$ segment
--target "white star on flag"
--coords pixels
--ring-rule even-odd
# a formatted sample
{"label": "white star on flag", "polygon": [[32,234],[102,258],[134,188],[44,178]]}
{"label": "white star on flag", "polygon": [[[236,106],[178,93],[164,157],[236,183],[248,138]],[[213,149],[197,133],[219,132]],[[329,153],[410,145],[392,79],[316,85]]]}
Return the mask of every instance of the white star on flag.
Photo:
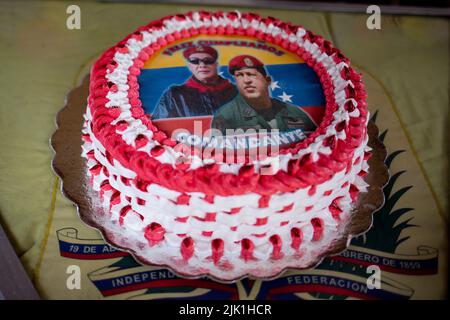
{"label": "white star on flag", "polygon": [[218,74],[219,76],[223,76],[223,72],[219,72]]}
{"label": "white star on flag", "polygon": [[286,92],[283,91],[283,94],[279,96],[278,97],[282,99],[283,102],[290,102],[292,103],[291,97],[293,97],[293,95],[287,95]]}
{"label": "white star on flag", "polygon": [[276,89],[276,88],[280,88],[280,86],[278,86],[278,81],[275,81],[270,84],[270,88],[272,91]]}

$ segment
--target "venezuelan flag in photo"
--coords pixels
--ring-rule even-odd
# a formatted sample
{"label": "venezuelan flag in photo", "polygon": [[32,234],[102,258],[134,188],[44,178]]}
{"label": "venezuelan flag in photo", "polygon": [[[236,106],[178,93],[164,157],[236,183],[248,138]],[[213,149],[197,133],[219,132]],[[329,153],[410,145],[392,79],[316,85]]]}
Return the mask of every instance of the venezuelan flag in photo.
{"label": "venezuelan flag in photo", "polygon": [[[271,97],[301,108],[319,125],[324,113],[325,99],[319,79],[315,72],[302,60],[294,54],[289,52],[278,46],[251,37],[237,36],[212,36],[200,35],[192,38],[180,40],[167,47],[163,48],[157,52],[145,63],[139,78],[140,96],[144,109],[148,114],[152,114],[164,93],[173,85],[183,85],[192,75],[187,66],[187,62],[183,55],[183,51],[194,45],[211,46],[218,51],[219,75],[229,80],[232,84],[236,85],[234,78],[228,71],[228,63],[234,57],[245,54],[253,56],[263,62],[268,73],[272,80],[269,90]],[[194,120],[201,120],[203,123],[202,127],[203,131],[209,128],[212,120],[212,115],[198,117],[174,118],[154,120],[158,127],[169,134],[177,128],[185,128],[192,132]]]}

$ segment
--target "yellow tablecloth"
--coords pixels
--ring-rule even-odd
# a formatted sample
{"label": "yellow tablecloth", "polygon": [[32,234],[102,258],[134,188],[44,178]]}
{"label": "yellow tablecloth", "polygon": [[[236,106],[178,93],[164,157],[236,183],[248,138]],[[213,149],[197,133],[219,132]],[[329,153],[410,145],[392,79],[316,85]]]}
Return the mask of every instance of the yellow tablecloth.
{"label": "yellow tablecloth", "polygon": [[[101,243],[99,234],[81,223],[72,204],[60,192],[58,179],[49,167],[53,154],[48,141],[55,128],[55,115],[63,107],[66,94],[78,84],[98,55],[138,27],[153,19],[169,14],[186,12],[195,9],[218,9],[180,5],[81,3],[81,30],[67,30],[66,25],[68,3],[52,1],[32,2],[1,1],[0,6],[0,89],[0,219],[23,263],[44,298],[100,298],[105,296],[93,279],[99,275],[94,270],[109,267],[114,260],[73,260],[60,256],[61,239],[87,239]],[[300,24],[330,40],[348,56],[367,82],[371,113],[378,111],[377,123],[381,131],[388,129],[385,140],[389,153],[405,149],[392,163],[391,174],[406,170],[395,182],[392,193],[398,190],[401,196],[394,208],[408,209],[390,226],[380,218],[376,227],[381,238],[388,237],[397,231],[397,240],[408,237],[391,249],[354,247],[385,259],[399,259],[414,255],[425,261],[424,255],[429,255],[437,264],[432,271],[421,271],[423,275],[412,275],[405,262],[399,264],[393,278],[403,284],[397,287],[407,298],[443,298],[446,292],[447,246],[446,230],[448,215],[448,147],[449,137],[446,128],[449,112],[449,20],[441,18],[396,16],[382,15],[381,30],[367,30],[366,25],[367,14],[355,14],[303,12],[290,10],[265,10],[247,8],[252,11]],[[89,270],[90,276],[82,273],[82,290],[68,290],[66,286],[67,266],[72,264],[80,265],[82,271]],[[260,282],[249,287],[241,283],[236,285],[240,298],[267,298],[261,294],[265,284]],[[296,293],[299,298],[329,298],[334,296],[303,293]],[[416,227],[396,228],[409,218]],[[297,283],[298,274],[285,279],[290,284]],[[112,296],[118,298],[130,298],[129,293]],[[313,269],[308,275],[313,280],[315,273],[324,274]],[[328,277],[336,272],[328,268]],[[359,280],[346,271],[350,279]],[[308,284],[304,277],[300,285]],[[150,296],[133,294],[145,298]]]}

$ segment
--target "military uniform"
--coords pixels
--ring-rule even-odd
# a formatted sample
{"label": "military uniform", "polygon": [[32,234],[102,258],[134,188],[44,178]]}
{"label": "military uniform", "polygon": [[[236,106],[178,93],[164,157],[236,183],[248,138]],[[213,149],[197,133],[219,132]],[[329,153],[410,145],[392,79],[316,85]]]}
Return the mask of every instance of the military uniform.
{"label": "military uniform", "polygon": [[181,117],[188,117],[212,115],[220,107],[234,98],[237,93],[237,89],[226,79],[219,77],[218,81],[213,85],[208,86],[201,83],[192,76],[185,84],[172,86],[162,96],[152,115],[152,119],[159,119]]}
{"label": "military uniform", "polygon": [[250,106],[239,93],[234,99],[219,109],[214,116],[211,127],[220,130],[224,135],[227,129],[243,129],[244,131],[250,129],[268,129],[266,130],[276,129],[283,131],[294,129],[302,129],[305,134],[310,133],[316,129],[316,125],[304,111],[297,107],[271,97],[272,107],[261,111],[257,110]]}

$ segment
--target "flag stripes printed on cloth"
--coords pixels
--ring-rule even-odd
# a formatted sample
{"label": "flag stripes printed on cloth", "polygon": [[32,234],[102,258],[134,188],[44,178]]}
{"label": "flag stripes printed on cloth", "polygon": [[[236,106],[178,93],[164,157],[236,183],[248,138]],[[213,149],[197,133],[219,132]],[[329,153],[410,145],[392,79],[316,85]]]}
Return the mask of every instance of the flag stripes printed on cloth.
{"label": "flag stripes printed on cloth", "polygon": [[[193,280],[180,278],[167,269],[157,269],[140,265],[128,254],[114,249],[100,239],[94,239],[90,240],[77,238],[77,230],[73,228],[58,229],[60,255],[67,258],[92,260],[97,259],[114,259],[122,256],[123,259],[109,266],[95,271],[89,274],[89,278],[104,297],[146,289],[146,294],[140,294],[138,298],[163,292],[173,294],[164,296],[169,299],[182,297],[186,294],[191,298],[198,294],[204,299],[230,299],[238,297],[237,289],[235,284],[221,284],[207,279]],[[321,269],[319,265],[318,269],[302,271],[270,281],[263,281],[256,299],[297,299],[302,297],[297,294],[308,292],[315,292],[344,295],[350,297],[365,299],[408,299],[413,293],[411,288],[396,282],[383,275],[381,289],[368,289],[366,282],[369,274],[365,277],[357,276],[342,272],[338,272],[331,268]],[[360,247],[351,246],[348,250],[339,255],[326,258],[335,264],[344,261],[360,267],[371,265],[378,265],[384,272],[409,275],[429,275],[437,273],[438,253],[436,249],[424,246],[418,247],[418,255],[396,255]],[[205,289],[196,292],[197,288]]]}
{"label": "flag stripes printed on cloth", "polygon": [[[355,246],[351,247],[339,255],[333,256],[326,259],[338,262],[343,261],[362,266],[377,265],[382,270],[390,273],[418,275],[429,275],[437,273],[438,259],[438,251],[434,248],[420,245],[417,249],[418,254],[414,255],[402,255],[383,252]],[[94,239],[90,240],[77,238],[77,230],[73,228],[66,228],[57,231],[61,256],[68,258],[92,260],[99,259],[111,259],[119,257],[129,256],[128,253],[118,250],[105,243],[100,239]]]}

